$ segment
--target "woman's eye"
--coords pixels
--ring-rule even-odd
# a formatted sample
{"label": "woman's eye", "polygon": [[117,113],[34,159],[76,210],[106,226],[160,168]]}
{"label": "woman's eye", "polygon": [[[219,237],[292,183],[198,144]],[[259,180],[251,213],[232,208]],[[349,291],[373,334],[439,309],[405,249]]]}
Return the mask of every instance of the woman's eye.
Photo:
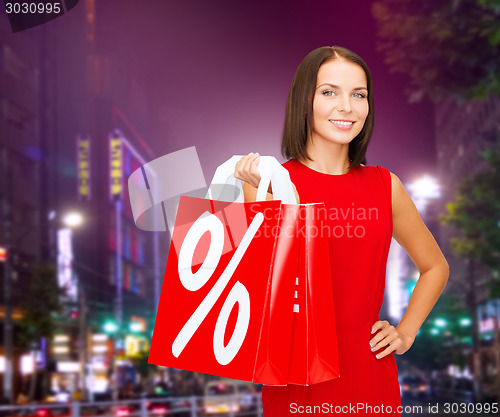
{"label": "woman's eye", "polygon": [[[328,96],[332,96],[336,94],[334,91],[328,90],[326,90],[322,92],[322,94]],[[353,95],[357,98],[366,98],[366,95],[362,93],[354,93]]]}

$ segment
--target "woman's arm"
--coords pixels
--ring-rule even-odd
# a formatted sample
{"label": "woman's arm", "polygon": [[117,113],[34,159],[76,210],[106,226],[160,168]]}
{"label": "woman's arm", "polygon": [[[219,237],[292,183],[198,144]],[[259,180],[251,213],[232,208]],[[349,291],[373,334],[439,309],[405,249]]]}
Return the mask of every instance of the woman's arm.
{"label": "woman's arm", "polygon": [[393,237],[409,255],[419,272],[420,276],[415,286],[405,313],[396,328],[392,326],[386,321],[377,321],[373,327],[374,331],[382,329],[371,341],[377,345],[371,350],[375,351],[383,347],[390,345],[376,357],[380,358],[385,356],[393,351],[398,354],[402,354],[410,348],[414,341],[416,334],[434,306],[445,287],[449,276],[449,266],[436,241],[422,220],[412,200],[398,177],[391,172],[393,223]]}
{"label": "woman's arm", "polygon": [[[238,179],[244,181],[243,185],[244,199],[245,202],[256,202],[257,188],[261,178],[257,166],[259,162],[259,153],[251,153],[241,158],[242,159],[236,164],[234,176]],[[271,184],[266,195],[266,200],[273,200]],[[297,200],[300,204],[298,193],[294,184],[292,183]]]}
{"label": "woman's arm", "polygon": [[[256,200],[257,192],[257,188],[253,187],[253,186],[246,182],[243,183],[244,201],[247,202],[255,202]],[[272,193],[268,192],[266,194],[266,200],[273,200],[273,196]]]}

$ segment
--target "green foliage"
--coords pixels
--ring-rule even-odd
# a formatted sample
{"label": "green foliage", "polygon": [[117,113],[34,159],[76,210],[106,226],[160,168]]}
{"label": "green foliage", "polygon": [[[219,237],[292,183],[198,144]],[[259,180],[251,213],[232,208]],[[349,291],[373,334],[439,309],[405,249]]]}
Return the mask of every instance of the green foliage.
{"label": "green foliage", "polygon": [[488,6],[499,8],[500,8],[500,0],[478,0],[479,3],[483,5]]}
{"label": "green foliage", "polygon": [[33,273],[28,290],[24,295],[21,306],[24,312],[24,316],[20,321],[19,326],[21,331],[17,335],[17,343],[26,348],[43,336],[49,338],[53,335],[55,327],[54,315],[61,313],[62,309],[60,302],[61,291],[57,282],[57,277],[56,268],[50,264],[38,266]]}
{"label": "green foliage", "polygon": [[[405,358],[412,364],[423,370],[445,370],[449,364],[454,364],[462,367],[466,367],[466,358],[462,352],[460,339],[470,334],[472,326],[465,327],[460,325],[460,319],[468,317],[472,319],[470,312],[463,308],[461,300],[452,294],[440,299],[431,313],[423,324],[419,332],[415,341],[414,347],[404,354]],[[435,328],[434,321],[438,317],[446,320],[447,324],[446,328],[442,329],[438,335],[431,335],[431,329]]]}
{"label": "green foliage", "polygon": [[446,367],[449,362],[449,357],[448,352],[444,350],[440,338],[437,338],[429,334],[429,326],[424,322],[412,347],[408,351],[404,353],[404,359],[421,370],[440,370]]}
{"label": "green foliage", "polygon": [[143,377],[147,377],[154,366],[149,364],[148,361],[149,354],[145,352],[141,352],[131,359],[137,372]]}
{"label": "green foliage", "polygon": [[410,0],[377,0],[372,7],[372,12],[377,22],[377,50],[385,54],[385,61],[392,71],[407,74],[410,78],[411,86],[407,92],[411,102],[419,101],[426,95],[430,98],[436,100],[446,97],[453,97],[459,103],[473,99],[484,99],[487,94],[500,94],[500,0],[421,0],[417,2]]}
{"label": "green foliage", "polygon": [[487,169],[472,177],[465,177],[458,182],[455,201],[447,203],[447,213],[440,214],[439,219],[442,224],[454,227],[461,232],[461,236],[452,238],[450,242],[453,249],[459,257],[477,259],[492,270],[497,272],[492,275],[497,277],[500,266],[500,139],[497,145],[481,152],[480,156],[485,162]]}

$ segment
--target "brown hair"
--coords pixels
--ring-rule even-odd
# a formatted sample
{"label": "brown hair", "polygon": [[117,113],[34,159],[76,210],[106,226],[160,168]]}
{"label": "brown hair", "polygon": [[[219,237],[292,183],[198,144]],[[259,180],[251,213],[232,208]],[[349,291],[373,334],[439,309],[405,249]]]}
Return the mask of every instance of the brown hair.
{"label": "brown hair", "polygon": [[318,70],[322,64],[333,59],[345,59],[359,65],[364,70],[367,80],[369,112],[362,130],[349,144],[348,156],[351,162],[350,168],[362,164],[366,164],[366,152],[373,131],[374,121],[374,108],[372,79],[370,71],[366,63],[360,56],[344,47],[336,46],[324,46],[316,49],[307,54],[297,68],[290,88],[286,106],[284,126],[282,137],[281,148],[282,155],[288,159],[299,159],[306,158],[311,160],[306,151],[306,144],[308,136],[312,134],[313,106],[313,99],[316,88]]}

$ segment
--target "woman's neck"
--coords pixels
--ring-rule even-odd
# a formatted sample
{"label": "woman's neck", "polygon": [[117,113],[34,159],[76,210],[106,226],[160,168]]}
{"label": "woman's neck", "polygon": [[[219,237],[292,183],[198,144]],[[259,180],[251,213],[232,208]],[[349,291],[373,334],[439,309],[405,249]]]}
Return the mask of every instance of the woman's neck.
{"label": "woman's neck", "polygon": [[336,175],[347,174],[350,163],[348,156],[349,144],[343,144],[320,141],[314,141],[308,140],[306,146],[307,153],[312,160],[304,159],[300,161],[307,166],[313,169],[326,174]]}

